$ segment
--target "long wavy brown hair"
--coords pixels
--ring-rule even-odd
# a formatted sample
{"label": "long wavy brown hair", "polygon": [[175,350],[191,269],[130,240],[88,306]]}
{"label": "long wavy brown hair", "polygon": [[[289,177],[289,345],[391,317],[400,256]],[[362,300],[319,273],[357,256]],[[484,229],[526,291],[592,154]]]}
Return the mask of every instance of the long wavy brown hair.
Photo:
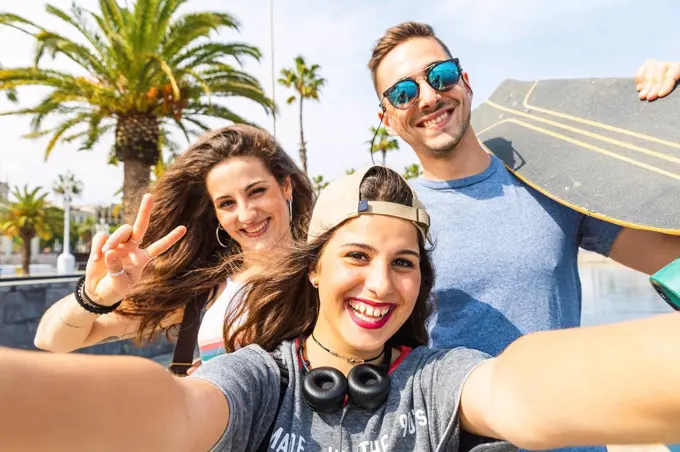
{"label": "long wavy brown hair", "polygon": [[[151,339],[169,319],[180,321],[183,309],[190,300],[196,297],[206,297],[239,266],[241,252],[238,243],[223,233],[220,239],[227,247],[221,246],[216,239],[217,217],[205,183],[206,177],[212,168],[232,157],[252,156],[260,159],[281,186],[289,179],[292,184],[293,194],[291,231],[294,242],[304,239],[315,200],[310,181],[268,132],[252,126],[238,124],[207,132],[172,164],[157,182],[152,190],[154,201],[149,227],[144,237],[144,243],[151,243],[163,237],[178,225],[186,225],[187,234],[169,250],[151,262],[145,269],[140,280],[116,313],[141,319],[138,339]],[[227,260],[232,264],[228,270],[223,266],[221,272],[201,272]]]}
{"label": "long wavy brown hair", "polygon": [[[326,233],[311,243],[279,250],[275,253],[268,253],[268,265],[259,274],[248,279],[247,283],[242,287],[244,302],[228,316],[223,332],[227,353],[249,344],[255,343],[270,352],[283,341],[311,334],[319,314],[319,301],[317,289],[311,285],[308,275],[316,266],[327,242],[340,225]],[[419,234],[421,285],[413,312],[404,324],[389,341],[393,346],[403,345],[415,347],[428,344],[427,320],[432,311],[431,293],[434,282],[434,271],[429,251],[424,247],[423,237]],[[376,167],[368,172],[361,185],[361,199],[392,202],[410,206],[412,202],[412,191],[404,179],[394,171],[383,167]]]}

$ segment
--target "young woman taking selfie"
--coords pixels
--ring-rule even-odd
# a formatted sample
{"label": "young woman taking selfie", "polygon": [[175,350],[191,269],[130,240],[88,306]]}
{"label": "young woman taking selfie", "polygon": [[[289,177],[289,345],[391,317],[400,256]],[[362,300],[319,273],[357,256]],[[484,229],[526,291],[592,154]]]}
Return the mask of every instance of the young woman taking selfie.
{"label": "young woman taking selfie", "polygon": [[[247,294],[239,309],[250,314],[239,326],[225,325],[227,354],[211,359],[186,379],[175,378],[158,365],[142,358],[59,355],[0,349],[0,401],[0,437],[7,450],[33,450],[258,451],[429,451],[458,450],[463,440],[480,447],[540,449],[585,445],[666,442],[680,441],[680,360],[676,349],[680,334],[680,316],[673,314],[613,325],[529,334],[515,341],[496,359],[470,349],[434,350],[425,347],[433,273],[427,249],[429,218],[404,179],[389,169],[375,166],[335,180],[321,194],[313,212],[307,243],[274,259],[247,283]],[[108,276],[89,287],[107,283]]]}

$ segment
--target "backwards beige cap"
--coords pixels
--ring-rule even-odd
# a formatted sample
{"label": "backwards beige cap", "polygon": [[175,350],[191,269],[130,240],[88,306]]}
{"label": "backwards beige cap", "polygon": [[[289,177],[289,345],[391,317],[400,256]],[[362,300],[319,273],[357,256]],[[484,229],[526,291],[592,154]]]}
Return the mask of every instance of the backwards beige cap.
{"label": "backwards beige cap", "polygon": [[360,186],[368,171],[376,166],[369,166],[360,169],[349,175],[343,176],[335,180],[322,190],[316,202],[309,227],[308,236],[308,243],[345,221],[363,214],[384,215],[404,219],[412,222],[420,232],[425,240],[433,244],[429,233],[430,219],[423,204],[418,200],[416,195],[413,191],[413,201],[411,206],[391,202],[360,200]]}

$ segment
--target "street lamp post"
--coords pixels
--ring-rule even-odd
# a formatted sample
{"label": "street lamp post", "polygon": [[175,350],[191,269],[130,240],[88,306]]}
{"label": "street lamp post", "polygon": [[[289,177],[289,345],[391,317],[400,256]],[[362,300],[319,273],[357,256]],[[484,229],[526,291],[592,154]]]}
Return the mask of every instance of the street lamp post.
{"label": "street lamp post", "polygon": [[[276,79],[275,72],[274,49],[274,9],[273,0],[269,0],[270,37],[270,47],[271,69],[271,79],[272,101],[276,102],[275,101],[275,93]],[[273,135],[276,139],[276,114],[272,114],[273,126]]]}
{"label": "street lamp post", "polygon": [[95,224],[94,229],[94,234],[96,234],[101,232],[109,234],[109,225],[106,223],[104,218],[100,216],[99,223],[100,224]]}
{"label": "street lamp post", "polygon": [[75,257],[70,252],[70,204],[73,191],[73,181],[66,179],[63,196],[64,204],[64,235],[63,252],[57,257],[57,274],[72,274],[75,270]]}

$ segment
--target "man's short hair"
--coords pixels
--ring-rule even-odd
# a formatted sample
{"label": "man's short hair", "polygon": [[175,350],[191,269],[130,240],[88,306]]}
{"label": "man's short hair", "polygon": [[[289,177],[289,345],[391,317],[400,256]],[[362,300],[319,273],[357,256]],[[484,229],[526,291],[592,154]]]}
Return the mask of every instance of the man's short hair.
{"label": "man's short hair", "polygon": [[424,23],[410,21],[399,24],[388,29],[380,39],[376,43],[373,49],[368,65],[374,86],[377,91],[376,75],[377,69],[387,54],[399,45],[413,38],[433,38],[440,44],[449,57],[453,57],[447,46],[436,36],[432,27]]}

